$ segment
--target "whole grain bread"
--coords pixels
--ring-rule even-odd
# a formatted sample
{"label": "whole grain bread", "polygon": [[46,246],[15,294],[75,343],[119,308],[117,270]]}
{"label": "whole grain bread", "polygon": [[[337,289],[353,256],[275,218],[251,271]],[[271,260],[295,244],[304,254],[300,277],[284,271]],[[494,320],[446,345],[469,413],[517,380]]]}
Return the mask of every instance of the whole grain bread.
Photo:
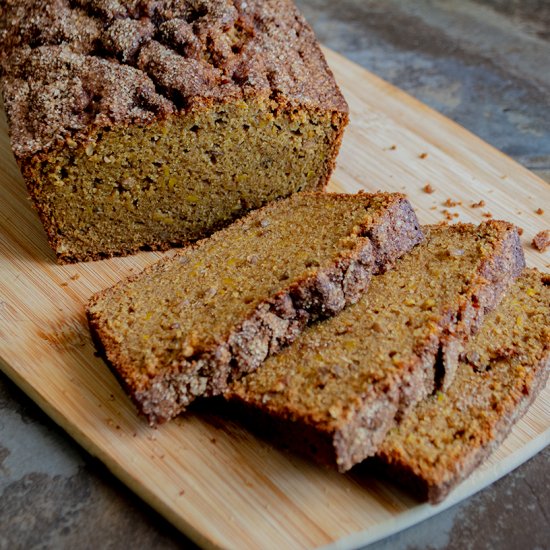
{"label": "whole grain bread", "polygon": [[438,392],[422,402],[405,417],[398,426],[391,430],[378,451],[378,457],[387,467],[389,476],[400,483],[410,486],[419,497],[437,503],[465,478],[499,445],[545,384],[550,372],[550,276],[530,268],[518,279],[496,310],[488,316],[479,333],[470,341],[463,355],[454,381],[446,392]]}
{"label": "whole grain bread", "polygon": [[108,360],[140,410],[153,425],[179,414],[196,396],[217,394],[226,389],[228,382],[254,370],[265,358],[293,340],[309,322],[338,313],[346,305],[356,302],[367,287],[372,273],[379,273],[392,266],[396,259],[422,240],[422,234],[413,210],[403,195],[386,193],[347,195],[319,193],[299,193],[252,213],[226,229],[129,279],[94,296],[87,307],[89,324]]}
{"label": "whole grain bread", "polygon": [[349,112],[310,27],[289,0],[7,0],[0,7],[0,46],[1,86],[14,153],[59,262],[95,259],[134,252],[143,248],[161,249],[199,239],[256,207],[299,190],[321,190],[329,180]]}
{"label": "whole grain bread", "polygon": [[260,369],[232,384],[226,394],[227,398],[243,406],[245,415],[265,433],[344,471],[376,452],[395,420],[432,392],[440,377],[448,384],[452,380],[463,344],[477,329],[487,313],[497,305],[507,287],[519,274],[525,263],[516,228],[506,222],[490,221],[477,226],[465,224],[426,227],[424,242],[397,261],[394,269],[373,278],[368,290],[356,304],[347,308],[337,316],[310,327],[278,355],[267,359]]}

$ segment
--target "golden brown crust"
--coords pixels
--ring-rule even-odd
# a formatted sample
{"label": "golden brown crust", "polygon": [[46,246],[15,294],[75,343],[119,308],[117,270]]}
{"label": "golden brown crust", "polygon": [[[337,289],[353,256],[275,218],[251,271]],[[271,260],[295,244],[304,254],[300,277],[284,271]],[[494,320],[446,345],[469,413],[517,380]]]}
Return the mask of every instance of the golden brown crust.
{"label": "golden brown crust", "polygon": [[421,403],[392,430],[380,448],[378,458],[385,466],[389,477],[411,488],[418,497],[436,503],[445,498],[449,492],[472,472],[504,439],[538,394],[544,387],[550,372],[550,277],[533,270],[526,270],[513,286],[497,309],[489,316],[478,334],[467,347],[458,368],[456,379],[446,392],[440,392]]}
{"label": "golden brown crust", "polygon": [[[354,230],[359,238],[352,249],[342,249],[327,267],[317,269],[306,277],[290,282],[289,286],[273,295],[265,297],[246,318],[233,320],[231,330],[218,343],[202,344],[196,353],[172,366],[164,365],[152,375],[147,374],[140,365],[128,360],[125,343],[118,331],[111,326],[117,320],[104,315],[101,305],[124,290],[128,284],[146,277],[154,278],[156,273],[178,261],[178,257],[162,261],[141,273],[93,297],[87,308],[89,324],[113,368],[140,409],[153,424],[167,420],[182,411],[195,396],[201,394],[217,394],[225,390],[229,381],[257,368],[267,355],[275,353],[296,338],[308,322],[337,313],[346,305],[356,301],[367,286],[371,273],[378,273],[390,267],[396,259],[422,239],[414,211],[404,197],[398,194],[356,195],[318,194],[315,201],[351,201],[365,203],[369,215],[361,226],[355,226]],[[265,213],[292,203],[296,196],[255,212],[214,237],[223,240],[229,230],[233,234],[254,219],[261,219]],[[192,248],[199,250],[203,243],[199,243]]]}

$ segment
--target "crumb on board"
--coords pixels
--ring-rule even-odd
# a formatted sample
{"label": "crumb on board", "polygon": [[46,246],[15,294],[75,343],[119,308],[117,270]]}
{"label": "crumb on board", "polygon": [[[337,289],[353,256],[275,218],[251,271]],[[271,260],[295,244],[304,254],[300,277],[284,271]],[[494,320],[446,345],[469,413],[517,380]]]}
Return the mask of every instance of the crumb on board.
{"label": "crumb on board", "polygon": [[392,144],[392,145],[384,149],[387,150],[393,151],[397,149],[397,146],[394,144]]}
{"label": "crumb on board", "polygon": [[431,184],[430,183],[426,183],[426,185],[421,189],[426,193],[431,194],[435,192],[435,190]]}
{"label": "crumb on board", "polygon": [[490,212],[483,212],[482,215],[483,217],[488,218],[492,218],[493,216],[494,215]]}
{"label": "crumb on board", "polygon": [[462,205],[462,202],[460,201],[455,201],[450,198],[447,198],[443,204],[443,206],[449,207],[453,207],[457,206]]}
{"label": "crumb on board", "polygon": [[451,221],[455,218],[459,218],[459,214],[455,212],[450,212],[449,210],[445,209],[443,209],[442,212],[445,217],[446,220]]}
{"label": "crumb on board", "polygon": [[81,276],[77,273],[76,273],[71,276],[70,277],[71,280],[75,281],[79,279],[80,277]]}
{"label": "crumb on board", "polygon": [[535,212],[537,215],[542,215],[544,214],[544,210],[543,209],[539,207]]}
{"label": "crumb on board", "polygon": [[535,236],[532,241],[532,245],[537,251],[544,252],[550,245],[550,230],[547,229],[539,232]]}
{"label": "crumb on board", "polygon": [[63,287],[67,287],[68,285],[68,283],[67,282],[64,282],[60,283],[60,286]]}
{"label": "crumb on board", "polygon": [[430,210],[436,210],[437,208],[437,206],[433,205],[435,206],[430,207]]}
{"label": "crumb on board", "polygon": [[524,231],[524,229],[520,227],[517,228],[518,232],[518,233],[520,236],[523,235]]}
{"label": "crumb on board", "polygon": [[471,208],[481,208],[485,206],[486,204],[484,200],[481,200],[477,202],[471,204]]}
{"label": "crumb on board", "polygon": [[420,154],[419,153],[419,158],[422,159],[424,159],[428,157],[428,153],[424,152]]}

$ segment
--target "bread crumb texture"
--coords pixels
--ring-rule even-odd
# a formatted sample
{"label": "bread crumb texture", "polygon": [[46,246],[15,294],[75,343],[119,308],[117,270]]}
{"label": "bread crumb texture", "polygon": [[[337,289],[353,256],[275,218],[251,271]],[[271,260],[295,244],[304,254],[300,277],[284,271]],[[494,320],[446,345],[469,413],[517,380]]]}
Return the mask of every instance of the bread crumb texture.
{"label": "bread crumb texture", "polygon": [[549,229],[538,232],[532,240],[532,244],[535,249],[541,252],[545,252],[550,245],[550,231]]}

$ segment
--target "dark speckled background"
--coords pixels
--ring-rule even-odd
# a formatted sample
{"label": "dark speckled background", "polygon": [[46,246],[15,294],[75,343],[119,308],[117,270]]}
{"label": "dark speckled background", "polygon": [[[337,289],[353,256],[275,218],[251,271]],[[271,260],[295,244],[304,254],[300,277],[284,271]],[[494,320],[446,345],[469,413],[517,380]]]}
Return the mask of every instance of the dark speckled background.
{"label": "dark speckled background", "polygon": [[[322,42],[449,116],[550,182],[550,0],[431,1],[427,0],[297,0]],[[144,548],[167,549],[194,546],[128,490],[58,428],[8,380],[0,374],[0,550],[36,548]],[[451,549],[550,549],[550,449],[546,449],[523,466],[472,498],[431,519],[369,547],[376,550]]]}

